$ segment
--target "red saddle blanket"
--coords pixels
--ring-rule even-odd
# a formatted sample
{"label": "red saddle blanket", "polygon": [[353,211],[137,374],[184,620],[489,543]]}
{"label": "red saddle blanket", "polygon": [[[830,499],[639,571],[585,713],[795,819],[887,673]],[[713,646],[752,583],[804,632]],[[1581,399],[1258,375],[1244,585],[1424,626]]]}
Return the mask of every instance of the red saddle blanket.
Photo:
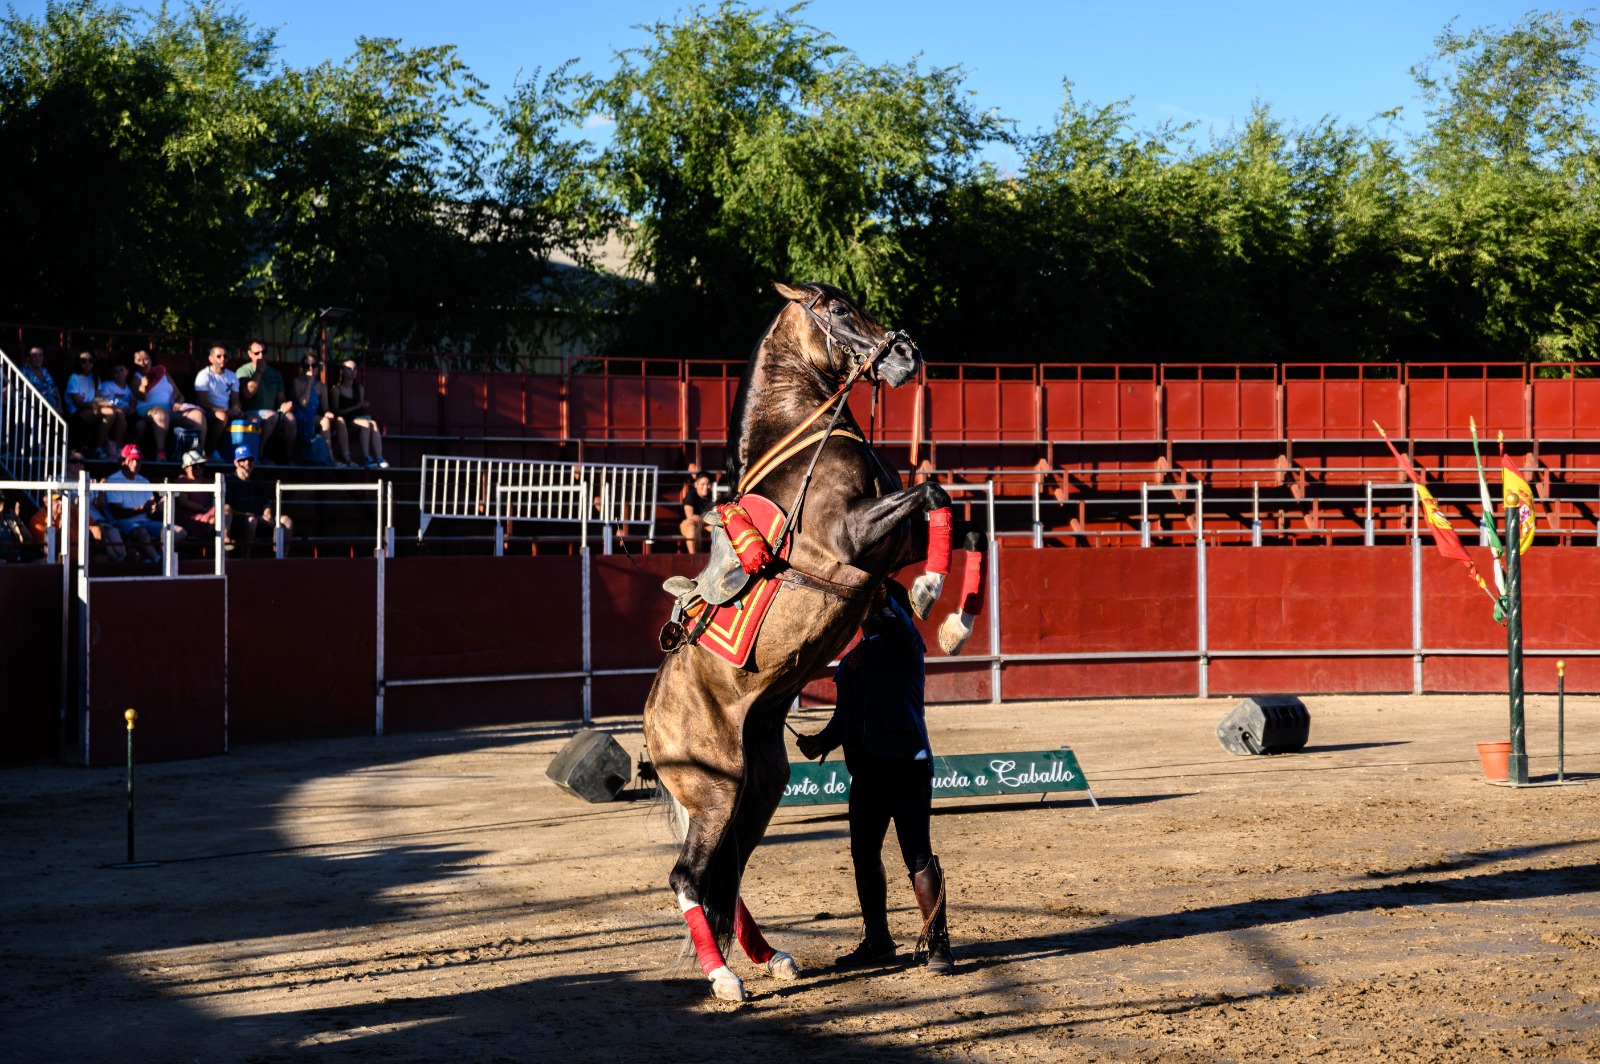
{"label": "red saddle blanket", "polygon": [[[746,667],[765,616],[783,583],[779,576],[760,575],[753,578],[738,598],[724,605],[709,607],[712,611],[708,622],[696,644],[737,667]],[[739,500],[763,538],[770,544],[780,532],[785,515],[777,505],[760,495],[746,494]],[[698,622],[701,606],[686,617],[689,622]],[[786,543],[780,557],[787,558],[791,543]]]}

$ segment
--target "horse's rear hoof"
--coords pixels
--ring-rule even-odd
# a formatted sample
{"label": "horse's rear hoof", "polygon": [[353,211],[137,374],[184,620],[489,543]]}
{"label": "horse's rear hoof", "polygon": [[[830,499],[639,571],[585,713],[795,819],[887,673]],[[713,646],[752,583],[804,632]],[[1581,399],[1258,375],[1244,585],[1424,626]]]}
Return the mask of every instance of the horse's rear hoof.
{"label": "horse's rear hoof", "polygon": [[953,612],[947,616],[938,629],[938,642],[945,655],[956,656],[962,651],[973,631],[969,617],[963,613]]}
{"label": "horse's rear hoof", "polygon": [[767,971],[775,978],[788,981],[800,979],[800,972],[797,964],[792,956],[782,951],[776,951],[766,964]]}
{"label": "horse's rear hoof", "polygon": [[908,597],[913,611],[918,619],[927,619],[942,590],[944,578],[943,574],[925,573],[915,579],[908,591]]}
{"label": "horse's rear hoof", "polygon": [[724,966],[713,972],[710,977],[714,996],[720,1000],[736,1002],[742,1002],[745,997],[742,981],[729,969]]}

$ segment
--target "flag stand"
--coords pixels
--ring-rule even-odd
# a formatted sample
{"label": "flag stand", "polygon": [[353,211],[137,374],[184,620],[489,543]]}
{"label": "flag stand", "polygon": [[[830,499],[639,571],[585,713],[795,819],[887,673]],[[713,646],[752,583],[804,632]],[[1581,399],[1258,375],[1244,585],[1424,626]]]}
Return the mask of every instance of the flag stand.
{"label": "flag stand", "polygon": [[[1493,786],[1516,788],[1532,788],[1583,785],[1585,781],[1562,778],[1564,765],[1558,762],[1558,779],[1535,782],[1529,780],[1525,732],[1524,699],[1522,605],[1519,539],[1520,506],[1507,506],[1504,560],[1506,584],[1505,606],[1508,647],[1508,671],[1510,706],[1510,733],[1511,749],[1508,761],[1508,778],[1503,781],[1487,781]],[[1564,747],[1564,734],[1560,734],[1557,743]],[[1560,695],[1564,702],[1564,675]],[[1557,728],[1564,733],[1564,719]],[[1564,750],[1559,750],[1558,757],[1564,759]]]}
{"label": "flag stand", "polygon": [[1508,764],[1508,783],[1514,786],[1528,785],[1528,761],[1525,742],[1522,607],[1519,538],[1520,506],[1506,506],[1507,525],[1505,564],[1510,714],[1510,733],[1511,749]]}

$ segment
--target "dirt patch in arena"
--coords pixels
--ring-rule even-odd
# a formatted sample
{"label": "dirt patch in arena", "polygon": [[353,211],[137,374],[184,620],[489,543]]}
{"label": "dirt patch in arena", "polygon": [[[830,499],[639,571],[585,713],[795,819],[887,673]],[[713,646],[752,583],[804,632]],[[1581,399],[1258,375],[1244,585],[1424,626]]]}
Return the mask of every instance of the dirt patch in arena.
{"label": "dirt patch in arena", "polygon": [[[752,998],[738,1007],[711,1001],[696,964],[681,957],[681,923],[665,881],[675,852],[661,808],[639,800],[592,806],[562,794],[543,773],[570,731],[533,727],[249,747],[224,758],[141,768],[138,855],[161,863],[132,871],[102,867],[124,858],[122,773],[40,766],[1,770],[0,1058],[35,1061],[551,1060],[920,1059],[1086,1061],[1600,1059],[1600,702],[1569,699],[1566,769],[1589,786],[1515,791],[1484,785],[1473,742],[1506,734],[1503,697],[1311,698],[1311,744],[1296,756],[1230,757],[1212,735],[1230,701],[1118,701],[933,708],[934,744],[946,753],[1073,747],[1100,799],[968,799],[937,802],[932,834],[949,876],[957,975],[937,981],[912,968],[837,974],[827,965],[859,935],[840,807],[783,808],[753,862],[744,895],[776,946],[793,952],[806,970],[800,983],[776,983],[734,958]],[[1535,776],[1555,771],[1554,699],[1532,699],[1528,718]],[[892,926],[905,944],[918,924],[909,887],[891,875]],[[642,746],[636,719],[607,722],[630,753]]]}

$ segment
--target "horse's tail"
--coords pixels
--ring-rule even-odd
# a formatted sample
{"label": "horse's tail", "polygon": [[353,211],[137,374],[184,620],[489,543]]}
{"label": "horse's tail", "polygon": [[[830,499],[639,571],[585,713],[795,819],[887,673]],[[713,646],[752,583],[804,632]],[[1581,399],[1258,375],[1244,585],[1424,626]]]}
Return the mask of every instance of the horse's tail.
{"label": "horse's tail", "polygon": [[652,800],[654,807],[653,812],[660,815],[665,821],[674,841],[680,844],[686,839],[688,824],[688,815],[686,809],[658,778],[656,782],[655,794]]}

